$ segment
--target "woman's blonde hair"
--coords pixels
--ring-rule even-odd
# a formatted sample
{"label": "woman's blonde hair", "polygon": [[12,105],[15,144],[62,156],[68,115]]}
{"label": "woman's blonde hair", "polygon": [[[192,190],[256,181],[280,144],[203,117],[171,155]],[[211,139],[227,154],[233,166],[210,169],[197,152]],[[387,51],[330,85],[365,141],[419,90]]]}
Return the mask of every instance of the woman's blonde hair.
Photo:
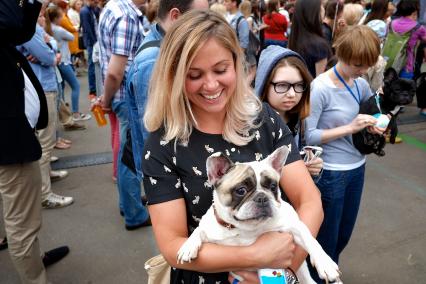
{"label": "woman's blonde hair", "polygon": [[211,10],[218,13],[224,17],[226,18],[227,11],[225,6],[223,4],[219,3],[215,3],[210,6],[210,10]]}
{"label": "woman's blonde hair", "polygon": [[246,0],[243,0],[239,6],[239,9],[241,13],[242,13],[245,18],[248,18],[252,13],[252,6],[250,1]]}
{"label": "woman's blonde hair", "polygon": [[348,3],[349,4],[345,4],[343,11],[343,17],[345,21],[348,26],[357,25],[361,19],[364,13],[364,9],[362,5],[358,4]]}
{"label": "woman's blonde hair", "polygon": [[368,66],[372,66],[376,64],[381,51],[380,46],[380,40],[375,32],[369,27],[362,25],[358,25],[356,26],[348,27],[336,40],[333,46],[336,52],[335,54],[339,61],[342,61],[347,64],[360,64]]}
{"label": "woman's blonde hair", "polygon": [[204,10],[196,10],[184,14],[166,34],[160,50],[160,54],[153,71],[144,119],[144,123],[148,131],[152,132],[164,127],[164,140],[169,141],[175,139],[175,143],[187,144],[193,129],[197,122],[192,112],[190,103],[185,93],[185,81],[190,67],[199,50],[208,39],[214,38],[219,44],[232,53],[236,75],[236,84],[235,93],[231,95],[226,107],[226,115],[222,134],[225,140],[238,145],[246,145],[254,138],[250,130],[257,127],[256,120],[262,108],[260,100],[255,96],[246,79],[243,66],[244,55],[240,47],[235,32],[222,16],[214,11]]}

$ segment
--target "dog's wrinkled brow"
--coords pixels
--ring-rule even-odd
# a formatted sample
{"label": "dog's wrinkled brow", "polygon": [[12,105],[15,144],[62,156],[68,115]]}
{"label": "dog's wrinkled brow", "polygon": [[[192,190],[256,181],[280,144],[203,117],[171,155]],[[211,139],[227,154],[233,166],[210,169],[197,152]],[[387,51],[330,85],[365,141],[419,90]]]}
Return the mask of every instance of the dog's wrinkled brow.
{"label": "dog's wrinkled brow", "polygon": [[[271,186],[273,183],[279,186],[279,180],[275,177],[268,171],[264,171],[260,173],[260,184],[264,189],[269,190],[270,190]],[[278,201],[279,196],[278,195],[278,191],[275,193],[274,194],[275,197]]]}

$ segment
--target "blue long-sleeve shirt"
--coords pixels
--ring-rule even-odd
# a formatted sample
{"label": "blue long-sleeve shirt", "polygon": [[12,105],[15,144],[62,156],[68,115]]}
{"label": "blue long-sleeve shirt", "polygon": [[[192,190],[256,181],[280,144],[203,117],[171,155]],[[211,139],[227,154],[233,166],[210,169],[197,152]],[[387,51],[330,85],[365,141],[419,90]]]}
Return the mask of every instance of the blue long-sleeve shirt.
{"label": "blue long-sleeve shirt", "polygon": [[57,92],[57,82],[55,70],[55,58],[56,56],[55,51],[50,48],[46,43],[44,39],[44,31],[42,27],[37,24],[35,33],[31,39],[31,40],[17,47],[18,50],[25,56],[32,55],[36,59],[35,63],[30,62],[30,65],[41,84],[44,91],[49,92]]}
{"label": "blue long-sleeve shirt", "polygon": [[[159,45],[143,49],[134,59],[127,75],[125,99],[129,110],[129,123],[131,130],[133,155],[138,178],[142,178],[142,152],[144,145],[144,138],[146,138],[148,134],[143,123],[143,119],[146,101],[148,96],[149,84],[154,66],[160,50]],[[152,41],[160,41],[163,39],[164,33],[159,26],[156,24],[151,27],[150,31],[143,41],[141,46]]]}

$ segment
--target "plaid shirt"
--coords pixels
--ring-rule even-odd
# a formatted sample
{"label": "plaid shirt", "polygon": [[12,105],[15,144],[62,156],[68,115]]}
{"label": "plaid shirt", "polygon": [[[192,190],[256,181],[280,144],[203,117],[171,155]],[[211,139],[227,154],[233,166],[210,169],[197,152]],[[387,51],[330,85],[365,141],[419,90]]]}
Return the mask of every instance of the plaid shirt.
{"label": "plaid shirt", "polygon": [[109,61],[110,61],[112,54],[126,56],[128,57],[128,59],[123,79],[119,91],[114,95],[114,100],[123,100],[125,95],[125,85],[127,72],[132,62],[137,50],[143,39],[143,28],[139,18],[142,14],[141,12],[131,0],[110,0],[102,11],[99,22],[99,36],[100,58],[100,63],[102,71],[102,80],[104,83],[106,75]]}

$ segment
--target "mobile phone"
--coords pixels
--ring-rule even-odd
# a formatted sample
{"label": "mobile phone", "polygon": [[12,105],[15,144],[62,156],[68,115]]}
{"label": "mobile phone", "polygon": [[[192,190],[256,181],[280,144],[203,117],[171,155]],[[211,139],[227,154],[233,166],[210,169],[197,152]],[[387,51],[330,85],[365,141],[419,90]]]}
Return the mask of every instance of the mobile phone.
{"label": "mobile phone", "polygon": [[322,147],[316,146],[304,146],[300,152],[301,157],[303,158],[304,162],[308,162],[318,157],[320,157],[323,151]]}

